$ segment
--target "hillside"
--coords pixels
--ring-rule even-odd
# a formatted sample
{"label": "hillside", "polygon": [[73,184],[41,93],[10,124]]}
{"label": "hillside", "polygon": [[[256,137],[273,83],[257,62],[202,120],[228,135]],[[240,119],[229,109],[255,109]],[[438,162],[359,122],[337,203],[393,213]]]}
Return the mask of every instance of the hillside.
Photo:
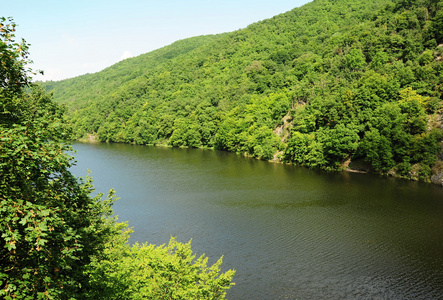
{"label": "hillside", "polygon": [[336,170],[348,168],[394,175],[414,179],[442,181],[443,163],[437,159],[442,147],[442,105],[443,1],[417,0],[315,0],[307,5],[231,33],[186,39],[152,52],[120,62],[100,72],[62,81],[45,83],[46,89],[54,91],[54,98],[68,106],[68,118],[77,139],[93,136],[102,141],[142,144],[168,144],[173,146],[210,147],[249,155],[266,160],[275,159],[315,168]]}

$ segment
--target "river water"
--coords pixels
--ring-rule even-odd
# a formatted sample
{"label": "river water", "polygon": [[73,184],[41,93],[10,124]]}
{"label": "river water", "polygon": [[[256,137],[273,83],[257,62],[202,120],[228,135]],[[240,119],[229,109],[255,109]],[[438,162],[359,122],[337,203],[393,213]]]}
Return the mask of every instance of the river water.
{"label": "river water", "polygon": [[105,193],[111,188],[115,188],[120,198],[113,207],[120,221],[128,221],[135,231],[131,237],[131,242],[146,242],[159,245],[167,243],[172,235],[182,242],[192,241],[193,252],[208,255],[212,264],[224,254],[223,269],[236,268],[235,285],[228,293],[228,299],[443,299],[443,187],[365,174],[314,171],[290,165],[269,163],[224,152],[208,150],[167,148],[118,144],[75,144],[77,165],[72,169],[75,175],[84,176],[89,168],[97,190]]}

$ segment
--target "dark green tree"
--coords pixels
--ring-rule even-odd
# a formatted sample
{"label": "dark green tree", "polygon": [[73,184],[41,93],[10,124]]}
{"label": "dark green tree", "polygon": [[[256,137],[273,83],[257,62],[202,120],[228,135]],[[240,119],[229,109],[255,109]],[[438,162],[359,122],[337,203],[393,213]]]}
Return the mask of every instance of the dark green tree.
{"label": "dark green tree", "polygon": [[104,217],[110,214],[110,201],[101,201],[97,198],[90,198],[91,186],[89,182],[83,184],[68,171],[73,159],[66,152],[71,149],[62,142],[68,137],[69,131],[63,119],[63,110],[40,88],[31,84],[28,70],[24,69],[29,62],[26,42],[15,43],[14,36],[15,24],[10,20],[2,18],[0,26],[0,69],[0,211],[0,297],[8,299],[59,298],[81,297],[88,288],[88,280],[83,274],[89,264],[92,256],[104,250],[104,242],[113,229]]}

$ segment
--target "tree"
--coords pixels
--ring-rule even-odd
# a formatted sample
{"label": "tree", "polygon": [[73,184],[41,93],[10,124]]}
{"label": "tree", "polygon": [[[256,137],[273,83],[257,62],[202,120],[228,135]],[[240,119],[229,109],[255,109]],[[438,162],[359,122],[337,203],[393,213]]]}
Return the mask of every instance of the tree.
{"label": "tree", "polygon": [[386,173],[396,164],[393,158],[392,147],[390,140],[384,136],[380,134],[377,129],[372,129],[366,133],[359,147],[359,151],[365,156],[365,160],[371,163],[372,168],[377,171]]}
{"label": "tree", "polygon": [[[126,224],[117,224],[111,206],[115,198],[112,189],[106,199],[102,200],[102,194],[91,197],[93,189],[91,179],[81,180],[73,176],[69,171],[74,159],[67,153],[73,149],[64,142],[70,136],[70,130],[63,118],[64,109],[53,102],[52,97],[40,87],[32,84],[29,75],[26,43],[18,44],[14,42],[14,22],[2,18],[0,25],[0,227],[0,299],[55,299],[118,298],[122,292],[126,298],[138,299],[152,295],[156,297],[161,292],[170,299],[177,299],[188,295],[192,298],[223,299],[226,291],[230,286],[234,270],[219,275],[221,260],[209,268],[204,258],[195,259],[188,244],[182,244],[172,240],[169,248],[149,246],[128,246]],[[151,265],[158,264],[168,266],[162,269],[158,268],[131,270],[132,278],[111,278],[109,274],[125,274],[112,268],[110,261],[124,269],[127,264],[132,268],[142,261]],[[100,295],[111,279],[116,286],[125,286],[124,290],[110,289],[117,294]],[[180,293],[175,292],[177,283],[168,285],[170,278],[187,278]],[[173,261],[177,268],[171,269],[167,263]],[[117,251],[119,260],[111,255]],[[154,294],[146,294],[146,290],[154,291]],[[131,286],[124,285],[130,280]],[[148,282],[147,277],[155,279]],[[141,288],[134,291],[134,286]]]}
{"label": "tree", "polygon": [[361,50],[359,49],[354,48],[345,56],[346,60],[346,63],[348,68],[354,71],[363,69],[363,68],[365,64],[365,57]]}
{"label": "tree", "polygon": [[324,145],[325,153],[329,160],[333,168],[339,168],[340,163],[342,163],[347,157],[352,155],[358,147],[359,137],[357,133],[357,128],[353,124],[349,124],[346,127],[344,124],[340,124],[331,129],[327,127],[323,128],[317,132],[318,138],[317,136],[318,141]]}
{"label": "tree", "polygon": [[0,20],[0,35],[1,39],[0,46],[0,83],[1,93],[5,95],[12,95],[21,92],[22,88],[30,82],[30,78],[28,74],[30,70],[26,70],[26,64],[31,62],[28,59],[28,49],[29,47],[23,39],[21,43],[16,43],[14,39],[16,34],[14,34],[16,25],[12,22],[12,18],[5,19],[3,16]]}
{"label": "tree", "polygon": [[5,298],[56,298],[81,297],[88,286],[88,280],[83,274],[92,257],[104,250],[104,242],[113,229],[105,217],[111,214],[110,201],[100,201],[100,197],[90,198],[92,187],[89,181],[82,183],[69,172],[69,168],[72,164],[72,159],[66,152],[71,149],[63,142],[68,136],[69,130],[63,121],[63,109],[51,101],[51,97],[40,88],[31,84],[29,74],[25,68],[27,63],[27,43],[18,44],[14,42],[15,23],[5,24],[6,19],[2,18],[0,40],[1,71],[0,76],[0,225],[0,241],[0,297]]}
{"label": "tree", "polygon": [[191,242],[181,243],[172,238],[167,246],[163,245],[157,246],[145,244],[141,245],[137,243],[131,246],[126,243],[129,231],[125,234],[120,235],[108,244],[104,253],[104,258],[93,262],[90,275],[93,286],[88,297],[100,299],[224,299],[227,290],[233,285],[231,281],[235,271],[229,270],[224,273],[220,273],[221,257],[213,266],[208,266],[208,258],[203,255],[197,258],[191,249]]}

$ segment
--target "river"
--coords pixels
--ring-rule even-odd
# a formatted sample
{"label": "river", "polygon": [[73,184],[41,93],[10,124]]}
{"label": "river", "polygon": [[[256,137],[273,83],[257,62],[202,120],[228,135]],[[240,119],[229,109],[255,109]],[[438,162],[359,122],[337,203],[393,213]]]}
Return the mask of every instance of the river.
{"label": "river", "polygon": [[148,242],[156,245],[167,243],[172,235],[182,242],[192,241],[192,250],[198,254],[206,254],[212,263],[224,254],[223,269],[233,268],[237,270],[234,280],[236,284],[228,293],[228,299],[441,299],[443,295],[443,187],[373,175],[338,172],[331,173],[306,169],[290,165],[270,163],[220,151],[111,144],[78,144],[74,145],[77,164],[73,169],[74,175],[84,176],[89,168],[97,190],[105,193],[112,188],[116,189],[119,199],[113,207],[120,221],[128,221],[135,231],[130,241]]}

